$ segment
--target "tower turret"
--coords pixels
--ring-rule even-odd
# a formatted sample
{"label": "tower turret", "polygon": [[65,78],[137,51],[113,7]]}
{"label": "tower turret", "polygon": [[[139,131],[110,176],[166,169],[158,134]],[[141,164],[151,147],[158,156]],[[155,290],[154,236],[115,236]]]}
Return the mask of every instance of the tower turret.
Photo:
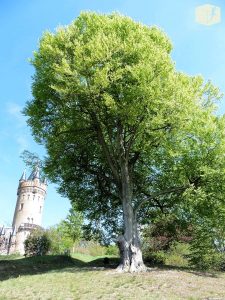
{"label": "tower turret", "polygon": [[42,215],[45,197],[46,197],[47,183],[40,178],[40,171],[38,166],[36,166],[28,178],[26,180],[26,175],[25,171],[24,171],[20,180],[17,192],[17,202],[14,214],[13,222],[12,224],[13,228],[16,228],[16,242],[15,251],[20,252],[22,255],[24,252],[24,242],[26,238],[30,233],[31,230],[41,226]]}

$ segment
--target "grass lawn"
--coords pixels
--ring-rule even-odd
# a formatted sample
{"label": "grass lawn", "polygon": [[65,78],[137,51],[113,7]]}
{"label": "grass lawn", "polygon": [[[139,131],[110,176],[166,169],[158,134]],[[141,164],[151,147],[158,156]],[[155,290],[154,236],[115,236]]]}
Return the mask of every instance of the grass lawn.
{"label": "grass lawn", "polygon": [[107,300],[114,299],[144,299],[169,299],[173,300],[180,299],[225,299],[225,273],[211,273],[197,272],[189,269],[161,268],[149,268],[148,273],[138,274],[117,274],[114,268],[117,262],[115,258],[110,258],[109,265],[104,266],[103,258],[95,258],[88,255],[76,254],[73,258],[69,258],[61,256],[50,256],[31,258],[5,257],[0,255],[0,300],[18,300],[41,299],[45,300],[50,299],[59,300],[80,299],[103,299]]}

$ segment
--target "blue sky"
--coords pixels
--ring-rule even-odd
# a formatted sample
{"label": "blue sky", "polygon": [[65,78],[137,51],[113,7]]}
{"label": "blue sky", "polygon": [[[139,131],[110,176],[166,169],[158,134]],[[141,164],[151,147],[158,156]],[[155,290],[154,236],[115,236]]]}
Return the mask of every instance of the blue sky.
{"label": "blue sky", "polygon": [[[191,75],[202,74],[205,79],[211,79],[215,85],[219,86],[222,92],[225,92],[225,1],[164,0],[61,0],[0,0],[0,84],[1,88],[0,97],[0,209],[0,223],[11,224],[16,200],[16,192],[19,179],[25,166],[20,158],[20,154],[25,148],[42,156],[44,152],[43,148],[34,142],[29,129],[26,125],[26,119],[21,113],[26,101],[32,99],[31,88],[33,70],[27,59],[32,56],[32,52],[37,48],[39,39],[45,30],[54,31],[57,26],[68,24],[79,15],[80,11],[89,10],[106,13],[117,11],[145,24],[158,26],[164,30],[172,40],[174,47],[172,55],[178,69]],[[68,199],[62,198],[56,191],[56,186],[49,184],[47,197],[44,209],[43,224],[46,227],[57,223],[67,215],[70,205]],[[220,23],[210,26],[199,25],[195,20],[195,7],[205,4],[211,4],[221,7],[222,19]],[[219,112],[224,114],[225,108],[224,99],[220,104]]]}

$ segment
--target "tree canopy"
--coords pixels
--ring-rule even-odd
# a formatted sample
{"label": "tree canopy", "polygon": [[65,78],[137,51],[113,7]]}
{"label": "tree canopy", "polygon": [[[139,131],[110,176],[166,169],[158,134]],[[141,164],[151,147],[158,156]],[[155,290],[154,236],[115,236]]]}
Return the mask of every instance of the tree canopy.
{"label": "tree canopy", "polygon": [[178,210],[180,214],[194,209],[207,213],[205,206],[215,208],[217,203],[220,208],[224,201],[224,118],[215,114],[215,104],[220,95],[218,89],[198,76],[189,76],[176,70],[171,57],[172,46],[171,42],[162,30],[135,22],[131,18],[115,14],[106,15],[88,12],[84,12],[70,25],[58,28],[55,33],[46,32],[41,39],[32,61],[35,71],[32,88],[34,98],[26,104],[25,111],[35,139],[46,147],[45,171],[50,180],[59,184],[59,191],[75,203],[78,210],[83,211],[88,219],[112,232],[120,232],[123,236],[119,241],[122,259],[121,270],[142,270],[143,266],[137,229],[137,223],[143,223],[156,211]]}

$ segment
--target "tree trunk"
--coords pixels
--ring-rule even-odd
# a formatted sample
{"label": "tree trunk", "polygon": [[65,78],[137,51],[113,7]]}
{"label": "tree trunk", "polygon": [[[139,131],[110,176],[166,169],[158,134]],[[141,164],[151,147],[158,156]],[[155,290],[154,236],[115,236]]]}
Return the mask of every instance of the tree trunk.
{"label": "tree trunk", "polygon": [[142,256],[142,252],[140,248],[140,245],[135,243],[135,241],[131,242],[129,242],[126,240],[124,235],[118,238],[118,245],[120,252],[120,257],[121,261],[117,269],[120,272],[145,272],[147,269],[145,265],[144,264]]}
{"label": "tree trunk", "polygon": [[124,235],[118,238],[118,245],[120,252],[121,262],[117,269],[120,272],[141,272],[146,271],[146,267],[143,262],[142,254],[136,219],[132,205],[132,189],[129,175],[128,164],[124,163],[121,168],[122,188],[122,198],[123,211],[124,231]]}

